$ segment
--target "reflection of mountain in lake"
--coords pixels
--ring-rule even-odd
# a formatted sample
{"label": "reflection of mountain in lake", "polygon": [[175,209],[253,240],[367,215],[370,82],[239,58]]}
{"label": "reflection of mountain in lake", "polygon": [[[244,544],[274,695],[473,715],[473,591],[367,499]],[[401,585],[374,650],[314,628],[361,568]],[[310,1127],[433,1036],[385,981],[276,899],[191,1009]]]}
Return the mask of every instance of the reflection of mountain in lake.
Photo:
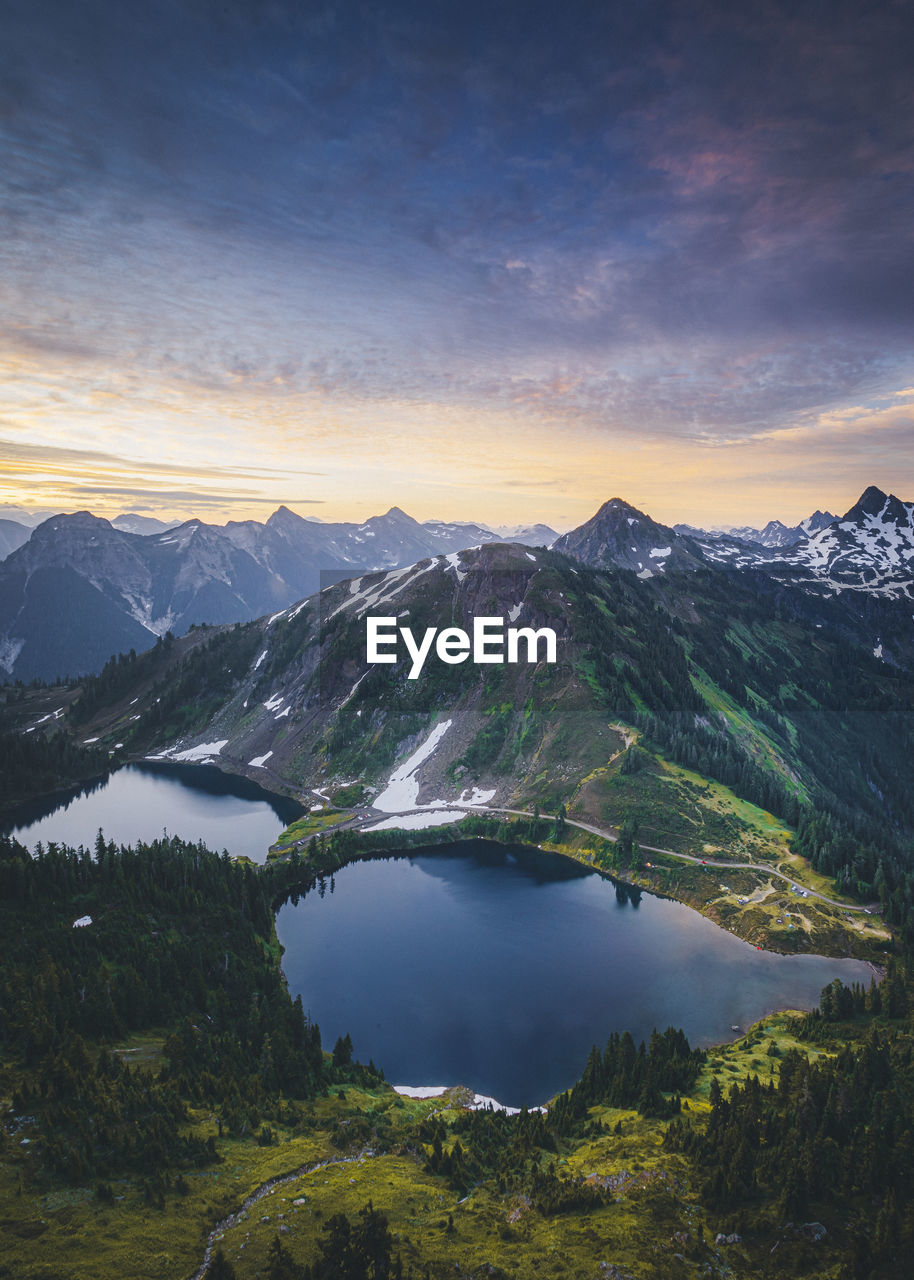
{"label": "reflection of mountain in lake", "polygon": [[93,848],[100,827],[108,840],[126,844],[155,839],[165,832],[192,841],[202,841],[217,852],[225,849],[263,863],[267,851],[283,827],[303,813],[300,804],[268,793],[251,781],[223,773],[213,766],[143,764],[128,766],[84,787],[22,806],[6,815],[7,828],[21,842],[32,849],[38,841]]}
{"label": "reflection of mountain in lake", "polygon": [[708,1044],[730,1038],[732,1023],[748,1026],[765,1012],[784,1007],[811,1008],[829,980],[869,982],[870,970],[862,962],[760,952],[679,903],[631,891],[554,855],[471,840],[433,853],[350,864],[335,874],[333,893],[312,893],[278,911],[277,926],[290,987],[321,1027],[325,1044],[348,1032],[362,1061],[371,1058],[393,1079],[414,1084],[463,1084],[508,1103],[538,1104],[577,1078],[593,1043],[603,1043],[611,1031],[631,1030],[637,1042],[655,1027],[682,1026],[693,1043]]}
{"label": "reflection of mountain in lake", "polygon": [[17,830],[27,827],[58,811],[67,812],[72,804],[81,798],[89,796],[105,787],[110,775],[106,774],[96,779],[28,801],[18,806],[13,810],[5,812],[0,819],[0,827],[5,832]]}
{"label": "reflection of mountain in lake", "polygon": [[461,883],[465,880],[467,860],[480,869],[495,873],[506,872],[513,877],[520,876],[536,885],[546,885],[585,878],[596,873],[570,859],[558,857],[527,846],[507,846],[484,840],[459,841],[443,850],[431,850],[411,859],[417,863],[425,874],[452,884]]}

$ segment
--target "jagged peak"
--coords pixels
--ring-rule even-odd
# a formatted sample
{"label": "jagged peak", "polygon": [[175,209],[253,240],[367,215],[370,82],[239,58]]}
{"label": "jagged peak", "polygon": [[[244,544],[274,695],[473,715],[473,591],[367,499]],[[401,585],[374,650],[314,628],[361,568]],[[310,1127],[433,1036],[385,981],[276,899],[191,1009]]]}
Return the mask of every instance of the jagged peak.
{"label": "jagged peak", "polygon": [[875,515],[883,509],[889,499],[888,495],[876,486],[871,485],[866,488],[850,511],[858,510],[870,515]]}

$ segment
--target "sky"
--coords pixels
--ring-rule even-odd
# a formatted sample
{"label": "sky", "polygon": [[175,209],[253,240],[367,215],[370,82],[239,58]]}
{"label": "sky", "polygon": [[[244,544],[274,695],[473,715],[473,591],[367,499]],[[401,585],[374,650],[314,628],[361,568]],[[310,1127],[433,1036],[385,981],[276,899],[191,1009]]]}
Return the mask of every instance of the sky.
{"label": "sky", "polygon": [[280,502],[317,519],[362,519],[396,504],[418,517],[575,526],[616,495],[663,521],[711,525],[796,521],[818,508],[844,512],[868,484],[914,499],[914,14],[908,2],[616,3],[249,0],[0,0],[0,503],[39,509],[263,520]]}

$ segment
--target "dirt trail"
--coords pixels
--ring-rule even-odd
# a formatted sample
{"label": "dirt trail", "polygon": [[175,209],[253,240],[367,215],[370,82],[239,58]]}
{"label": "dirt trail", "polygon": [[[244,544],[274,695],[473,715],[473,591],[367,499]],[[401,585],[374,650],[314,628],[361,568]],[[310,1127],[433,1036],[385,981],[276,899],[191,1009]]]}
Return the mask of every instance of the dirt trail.
{"label": "dirt trail", "polygon": [[191,1275],[190,1280],[204,1280],[211,1262],[214,1245],[227,1230],[235,1226],[245,1218],[249,1210],[258,1202],[278,1187],[332,1166],[360,1163],[363,1159],[371,1157],[374,1153],[366,1150],[355,1156],[323,1161],[310,1165],[304,1165],[289,1173],[278,1175],[259,1186],[244,1199],[239,1209],[218,1222],[208,1236],[201,1266]]}

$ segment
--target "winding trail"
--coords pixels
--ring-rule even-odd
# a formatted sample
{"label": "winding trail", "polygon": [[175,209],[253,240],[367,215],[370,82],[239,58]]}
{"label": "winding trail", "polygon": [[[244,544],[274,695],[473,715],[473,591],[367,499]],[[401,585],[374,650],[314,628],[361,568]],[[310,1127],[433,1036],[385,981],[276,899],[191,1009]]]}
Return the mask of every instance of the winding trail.
{"label": "winding trail", "polygon": [[[693,864],[726,869],[744,869],[767,874],[780,879],[800,893],[842,910],[870,914],[878,914],[878,906],[865,906],[832,899],[792,878],[778,868],[762,862],[703,859],[699,857],[639,843],[640,850]],[[343,828],[360,829],[383,819],[411,816],[425,812],[427,808],[418,807],[395,813],[372,813],[368,815],[354,815],[332,828],[327,828],[326,833]],[[505,814],[530,818],[535,817],[532,812],[512,808],[488,806],[462,806],[448,805],[467,814]],[[611,831],[566,817],[565,823],[608,841],[617,842],[618,836]],[[556,815],[540,813],[540,818],[547,821],[556,821]]]}
{"label": "winding trail", "polygon": [[288,1173],[279,1175],[261,1184],[243,1200],[239,1208],[218,1222],[208,1236],[203,1258],[200,1267],[191,1275],[190,1280],[204,1280],[211,1263],[214,1246],[226,1231],[243,1220],[254,1205],[278,1187],[332,1166],[360,1163],[365,1159],[370,1157],[375,1153],[365,1150],[354,1156],[321,1161],[311,1165],[304,1165]]}

